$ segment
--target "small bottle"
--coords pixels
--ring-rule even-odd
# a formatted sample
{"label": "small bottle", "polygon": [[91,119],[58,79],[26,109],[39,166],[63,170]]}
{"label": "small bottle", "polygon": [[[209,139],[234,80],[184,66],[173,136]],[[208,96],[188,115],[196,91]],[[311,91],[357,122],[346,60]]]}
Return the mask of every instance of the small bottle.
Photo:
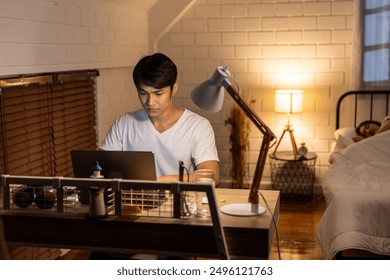
{"label": "small bottle", "polygon": [[91,170],[93,173],[91,176],[91,178],[103,178],[105,177],[101,175],[102,168],[100,167],[102,166],[100,166],[98,161],[97,160],[91,169]]}
{"label": "small bottle", "polygon": [[[106,218],[107,216],[104,199],[104,193],[106,188],[102,187],[90,187],[89,190],[89,199],[90,203],[89,208],[89,213],[87,214],[87,218],[96,218],[94,219],[102,218]],[[105,177],[101,175],[102,168],[97,161],[93,167],[92,166],[93,175],[91,175],[91,178],[98,179],[102,179]]]}
{"label": "small bottle", "polygon": [[301,145],[298,150],[298,154],[302,157],[305,157],[307,155],[308,151],[307,146],[306,148],[305,142],[302,141],[300,144]]}

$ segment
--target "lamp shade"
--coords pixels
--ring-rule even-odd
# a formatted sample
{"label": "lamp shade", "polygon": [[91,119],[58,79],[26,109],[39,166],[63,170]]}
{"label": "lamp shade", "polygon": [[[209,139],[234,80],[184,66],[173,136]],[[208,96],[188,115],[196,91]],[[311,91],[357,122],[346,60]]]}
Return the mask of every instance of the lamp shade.
{"label": "lamp shade", "polygon": [[211,112],[217,112],[221,110],[223,104],[224,98],[224,94],[225,88],[224,90],[223,82],[228,78],[228,74],[226,73],[227,69],[225,69],[221,66],[218,66],[211,78],[202,83],[194,89],[191,93],[191,98],[194,103],[200,108],[206,111]]}
{"label": "lamp shade", "polygon": [[300,113],[302,112],[303,100],[303,92],[302,90],[290,89],[292,90],[287,89],[283,89],[281,90],[275,90],[275,112],[280,113],[287,113],[291,114],[296,113]]}

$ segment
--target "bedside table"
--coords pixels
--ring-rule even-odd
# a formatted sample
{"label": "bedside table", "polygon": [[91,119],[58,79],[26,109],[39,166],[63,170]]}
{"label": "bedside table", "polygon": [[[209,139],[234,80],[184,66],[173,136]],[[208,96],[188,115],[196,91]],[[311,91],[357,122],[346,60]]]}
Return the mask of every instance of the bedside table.
{"label": "bedside table", "polygon": [[310,202],[313,196],[313,191],[315,176],[315,165],[317,157],[316,153],[310,152],[305,156],[294,156],[293,151],[281,151],[279,152],[269,154],[271,173],[272,189],[280,191],[280,197],[282,202],[303,203]]}

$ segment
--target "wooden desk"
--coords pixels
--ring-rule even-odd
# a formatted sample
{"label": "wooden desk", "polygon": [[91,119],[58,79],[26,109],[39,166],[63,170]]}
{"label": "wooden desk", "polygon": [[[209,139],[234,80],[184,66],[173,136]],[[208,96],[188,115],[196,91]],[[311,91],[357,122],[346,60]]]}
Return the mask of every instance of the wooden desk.
{"label": "wooden desk", "polygon": [[[176,256],[200,256],[207,257],[215,255],[216,245],[207,239],[203,242],[195,243],[191,241],[191,236],[206,236],[210,234],[210,227],[201,226],[210,223],[210,219],[193,217],[180,219],[180,223],[170,218],[161,218],[126,216],[110,216],[105,219],[87,219],[84,214],[45,212],[33,212],[29,213],[12,210],[2,210],[0,213],[3,220],[6,240],[10,243],[24,246],[41,247],[53,247],[75,249],[81,249],[135,253],[170,254]],[[267,259],[271,248],[275,232],[272,221],[271,215],[268,210],[262,216],[248,217],[240,217],[230,216],[220,213],[220,218],[224,229],[229,251],[232,258],[251,259]],[[216,193],[218,204],[247,202],[248,190],[227,189],[217,189]],[[279,214],[279,191],[262,191],[277,221]],[[260,204],[264,205],[260,198]]]}
{"label": "wooden desk", "polygon": [[[271,213],[267,210],[262,216],[246,217],[239,217],[220,214],[221,223],[224,228],[228,249],[232,257],[247,259],[253,258],[258,259],[267,259],[270,251],[275,234],[275,229],[272,220]],[[223,205],[221,201],[228,203],[246,203],[248,198],[249,190],[229,189],[216,189],[216,195],[219,206]],[[277,223],[279,216],[279,191],[264,191],[262,193],[273,213]],[[261,198],[260,199],[260,204],[266,208]]]}

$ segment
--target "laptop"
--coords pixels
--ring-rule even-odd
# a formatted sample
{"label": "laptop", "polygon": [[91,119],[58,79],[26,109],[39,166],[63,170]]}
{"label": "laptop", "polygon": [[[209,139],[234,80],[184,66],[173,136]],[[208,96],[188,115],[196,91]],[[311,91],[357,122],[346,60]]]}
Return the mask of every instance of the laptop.
{"label": "laptop", "polygon": [[[98,162],[102,169],[101,174],[106,178],[112,178],[136,180],[157,180],[154,154],[150,151],[117,151],[95,150],[72,150],[70,154],[71,156],[74,177],[81,178],[90,178],[93,173],[92,168]],[[89,191],[82,188],[79,199],[82,204],[89,204]]]}
{"label": "laptop", "polygon": [[92,168],[97,161],[102,169],[101,174],[106,178],[110,178],[138,180],[157,180],[156,172],[155,161],[153,152],[147,151],[116,151],[94,150],[71,150],[71,157],[74,177],[81,178],[90,178],[93,173]]}

